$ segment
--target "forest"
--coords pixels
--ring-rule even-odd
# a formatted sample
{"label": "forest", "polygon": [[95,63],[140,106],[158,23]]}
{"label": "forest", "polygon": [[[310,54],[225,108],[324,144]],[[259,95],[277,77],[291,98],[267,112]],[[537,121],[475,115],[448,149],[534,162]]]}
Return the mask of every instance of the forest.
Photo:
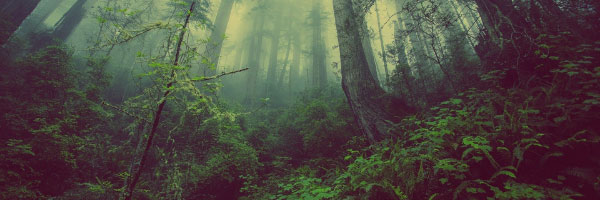
{"label": "forest", "polygon": [[0,199],[101,200],[187,199],[244,200],[338,199],[349,200],[422,200],[600,199],[600,99],[600,1],[596,0],[100,0],[3,0],[0,4]]}

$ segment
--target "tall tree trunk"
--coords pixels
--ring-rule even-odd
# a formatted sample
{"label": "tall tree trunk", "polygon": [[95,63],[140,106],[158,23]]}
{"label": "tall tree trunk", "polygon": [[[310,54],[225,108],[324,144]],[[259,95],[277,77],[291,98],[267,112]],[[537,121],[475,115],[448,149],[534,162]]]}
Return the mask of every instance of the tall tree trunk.
{"label": "tall tree trunk", "polygon": [[62,17],[57,24],[52,34],[53,36],[62,40],[66,40],[80,23],[84,16],[86,11],[84,5],[87,0],[77,0],[71,7]]}
{"label": "tall tree trunk", "polygon": [[375,1],[376,11],[377,23],[379,35],[380,45],[381,45],[382,55],[384,66],[385,73],[386,77],[386,83],[390,81],[390,77],[388,67],[387,59],[386,54],[387,56],[386,52],[383,39],[382,30],[380,19],[379,8],[377,2],[378,1]]}
{"label": "tall tree trunk", "polygon": [[299,77],[300,71],[300,65],[302,54],[302,49],[301,47],[302,39],[298,32],[296,31],[293,36],[294,38],[293,49],[293,60],[290,66],[289,75],[289,89],[290,93],[294,93],[300,90],[299,86],[301,82]]}
{"label": "tall tree trunk", "polygon": [[312,46],[313,64],[312,76],[313,78],[313,87],[324,88],[327,83],[327,75],[325,63],[325,55],[323,42],[322,35],[322,21],[321,7],[320,3],[315,3],[311,14],[313,30]]}
{"label": "tall tree trunk", "polygon": [[278,80],[278,86],[281,87],[284,85],[284,80],[287,69],[287,66],[289,66],[289,58],[291,49],[292,37],[290,36],[288,36],[288,42],[285,55],[284,64]]}
{"label": "tall tree trunk", "polygon": [[538,70],[534,67],[540,62],[536,59],[540,58],[535,53],[536,48],[531,48],[537,45],[530,38],[536,38],[538,33],[535,32],[532,25],[526,21],[526,17],[527,11],[518,10],[513,4],[512,0],[475,0],[479,12],[488,34],[488,40],[483,40],[482,48],[478,48],[477,52],[485,66],[489,66],[493,69],[506,70],[506,75],[501,82],[501,86],[506,87],[519,87],[523,84],[535,84],[528,81],[534,76],[540,75]]}
{"label": "tall tree trunk", "polygon": [[232,10],[235,0],[221,0],[215,21],[215,26],[211,33],[209,40],[209,44],[206,48],[209,58],[209,64],[205,64],[202,69],[207,71],[206,75],[211,76],[215,75],[218,67],[219,59],[222,50],[223,44],[225,37],[225,33],[228,25]]}
{"label": "tall tree trunk", "polygon": [[40,31],[40,26],[43,22],[60,4],[64,0],[44,0],[39,2],[35,8],[31,13],[21,24],[18,28],[12,35],[21,35],[21,36]]}
{"label": "tall tree trunk", "polygon": [[363,38],[359,32],[363,28],[361,22],[364,19],[357,19],[357,13],[353,10],[352,0],[333,0],[336,29],[337,29],[341,61],[342,87],[352,110],[366,138],[372,143],[374,143],[385,138],[391,137],[389,130],[391,126],[392,115],[384,108],[385,102],[383,98],[385,93],[371,74],[362,44]]}
{"label": "tall tree trunk", "polygon": [[364,53],[366,57],[369,68],[369,70],[371,74],[377,83],[378,84],[380,84],[379,75],[378,77],[377,67],[375,59],[371,41],[371,38],[369,34],[369,30],[365,19],[361,19],[360,28],[359,32],[361,35],[361,41]]}
{"label": "tall tree trunk", "polygon": [[406,54],[406,47],[404,43],[405,39],[401,32],[400,26],[402,26],[397,22],[394,23],[394,27],[395,33],[394,31],[395,40],[394,40],[396,48],[396,53],[398,65],[400,65],[408,67],[409,65],[408,60]]}
{"label": "tall tree trunk", "polygon": [[2,8],[0,10],[0,45],[4,44],[9,38],[18,28],[27,17],[31,14],[41,0],[10,0],[7,2],[3,2]]}
{"label": "tall tree trunk", "polygon": [[245,52],[246,47],[247,49],[248,44],[246,41],[242,41],[237,48],[236,53],[235,59],[234,62],[234,70],[240,69],[244,68],[242,66],[243,60],[243,56]]}
{"label": "tall tree trunk", "polygon": [[470,35],[470,30],[471,28],[466,25],[464,21],[467,17],[464,16],[461,12],[456,4],[455,0],[451,0],[449,3],[452,7],[456,16],[458,22],[459,20],[459,25],[460,25],[469,44],[471,48],[470,52],[471,51],[474,51],[475,47],[475,44],[473,40]]}
{"label": "tall tree trunk", "polygon": [[255,102],[257,95],[257,85],[258,75],[260,70],[260,60],[262,51],[263,35],[263,31],[265,20],[265,16],[260,13],[256,13],[258,15],[254,21],[254,37],[251,41],[251,45],[249,45],[248,54],[248,66],[249,68],[247,76],[246,91],[247,93],[244,102],[247,104],[251,104]]}
{"label": "tall tree trunk", "polygon": [[274,28],[271,36],[271,49],[269,61],[269,65],[267,73],[266,86],[266,92],[267,96],[272,98],[274,94],[276,86],[277,77],[278,59],[279,46],[281,33],[281,19],[276,18],[273,24]]}
{"label": "tall tree trunk", "polygon": [[[167,96],[171,93],[172,89],[167,89],[164,93],[160,101],[157,109],[153,117],[152,126],[150,133],[149,133],[147,141],[139,163],[139,164],[134,167],[133,173],[130,180],[126,186],[124,200],[132,200],[133,192],[139,179],[144,166],[147,160],[149,151],[160,122],[161,115],[165,105],[166,105]],[[179,66],[180,53],[181,47],[183,43],[184,37],[189,23],[190,17],[194,13],[195,0],[191,4],[188,12],[183,26],[180,32],[177,44],[175,51],[175,57],[173,61],[173,66]],[[170,81],[165,88],[171,88],[175,82],[174,80],[170,80]],[[170,79],[175,79],[175,70],[171,71]]]}
{"label": "tall tree trunk", "polygon": [[[421,41],[417,32],[419,29],[418,25],[415,25],[413,18],[409,15],[408,11],[404,10],[404,6],[402,4],[403,0],[397,0],[396,3],[396,8],[399,13],[398,18],[399,22],[399,26],[404,25],[406,32],[408,32],[408,36],[411,48],[408,54],[414,56],[414,62],[412,62],[411,68],[416,70],[416,76],[420,77],[425,75],[424,71],[425,67],[429,66],[428,61],[426,49]],[[423,78],[419,80],[424,80]]]}
{"label": "tall tree trunk", "polygon": [[396,73],[399,79],[404,82],[404,86],[407,91],[405,92],[401,91],[399,92],[404,93],[407,99],[411,99],[414,95],[412,88],[411,82],[409,77],[411,76],[411,71],[406,54],[406,48],[404,43],[405,39],[404,36],[400,32],[400,26],[398,22],[394,22],[394,27],[395,33],[394,31],[395,38],[394,42],[396,57],[397,58]]}

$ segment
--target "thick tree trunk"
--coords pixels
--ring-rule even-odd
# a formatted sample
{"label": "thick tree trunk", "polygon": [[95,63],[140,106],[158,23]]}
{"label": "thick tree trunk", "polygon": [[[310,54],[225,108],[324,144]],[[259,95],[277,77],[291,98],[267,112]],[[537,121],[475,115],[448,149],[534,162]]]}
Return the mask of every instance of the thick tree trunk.
{"label": "thick tree trunk", "polygon": [[369,70],[371,74],[377,83],[378,84],[380,84],[380,82],[377,70],[377,66],[376,64],[372,46],[371,39],[369,33],[369,29],[368,29],[366,20],[362,19],[361,20],[359,32],[361,35],[361,41],[364,53],[366,57],[368,65],[369,65]]}
{"label": "thick tree trunk", "polygon": [[44,30],[45,26],[42,29],[40,26],[43,22],[60,4],[63,0],[44,0],[39,2],[35,8],[31,13],[21,24],[18,28],[12,35],[21,36],[28,35],[28,34]]}
{"label": "thick tree trunk", "polygon": [[392,117],[384,107],[385,101],[383,100],[385,93],[371,74],[362,44],[363,38],[358,31],[363,28],[358,19],[353,7],[351,0],[333,0],[335,20],[338,38],[341,60],[342,86],[349,103],[362,130],[366,138],[372,143],[379,141],[385,138],[391,137],[390,130]]}
{"label": "thick tree trunk", "polygon": [[32,12],[36,7],[41,0],[10,0],[7,2],[3,2],[0,9],[0,45],[4,44],[9,38],[17,29],[22,23]]}
{"label": "thick tree trunk", "polygon": [[411,71],[406,54],[406,48],[404,43],[405,39],[403,35],[400,32],[400,26],[398,22],[394,23],[395,37],[394,44],[395,42],[395,50],[397,61],[396,69],[396,73],[399,79],[404,83],[404,87],[406,88],[406,92],[400,91],[402,94],[403,92],[407,99],[411,99],[414,95],[413,91],[413,87],[410,80]]}
{"label": "thick tree trunk", "polygon": [[488,40],[496,47],[502,49],[504,44],[501,39],[501,34],[496,24],[499,24],[500,20],[498,16],[496,16],[496,10],[495,6],[486,0],[475,0],[477,7],[478,12],[484,27],[487,32]]}
{"label": "thick tree trunk", "polygon": [[494,69],[506,70],[506,75],[500,84],[504,87],[519,87],[526,83],[529,84],[532,77],[540,74],[534,67],[540,62],[536,60],[540,57],[534,54],[536,44],[530,38],[536,38],[539,33],[534,31],[532,24],[526,22],[526,11],[521,11],[515,8],[512,1],[508,0],[475,0],[481,17],[489,36],[488,40],[484,40],[482,45],[477,52],[485,66],[488,66]]}
{"label": "thick tree trunk", "polygon": [[53,36],[62,40],[66,40],[74,30],[79,24],[83,18],[86,12],[84,5],[88,0],[77,0],[75,4],[73,4],[69,10],[64,14],[57,24],[52,34]]}
{"label": "thick tree trunk", "polygon": [[207,71],[206,75],[211,76],[215,75],[218,67],[219,59],[221,52],[223,44],[225,34],[231,14],[231,13],[235,0],[221,0],[215,21],[215,26],[211,33],[210,37],[210,41],[206,51],[209,57],[209,64],[204,65],[202,69]]}

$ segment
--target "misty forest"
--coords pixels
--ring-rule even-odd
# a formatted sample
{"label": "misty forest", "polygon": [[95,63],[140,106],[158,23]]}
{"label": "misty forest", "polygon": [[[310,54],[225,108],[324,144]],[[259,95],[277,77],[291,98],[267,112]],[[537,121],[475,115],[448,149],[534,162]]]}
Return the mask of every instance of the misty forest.
{"label": "misty forest", "polygon": [[0,9],[0,199],[106,200],[157,199],[220,199],[224,200],[277,199],[465,200],[470,199],[600,199],[600,52],[600,1],[596,0],[2,0]]}

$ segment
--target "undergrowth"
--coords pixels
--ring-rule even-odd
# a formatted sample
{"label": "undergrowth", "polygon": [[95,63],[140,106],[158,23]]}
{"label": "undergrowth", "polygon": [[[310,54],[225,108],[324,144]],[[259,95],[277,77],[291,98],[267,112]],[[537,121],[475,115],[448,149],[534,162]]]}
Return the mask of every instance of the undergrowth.
{"label": "undergrowth", "polygon": [[[499,86],[506,77],[506,71],[499,70],[491,71],[481,76],[481,87],[468,89],[430,109],[405,118],[391,130],[399,136],[368,147],[356,139],[349,139],[344,156],[308,159],[292,170],[280,169],[288,173],[271,173],[249,189],[252,199],[596,199],[600,198],[600,139],[596,123],[600,120],[598,115],[600,100],[600,67],[594,65],[600,57],[600,42],[569,47],[560,47],[568,37],[543,35],[538,38],[540,62],[536,69],[540,70],[539,77],[534,77],[523,87],[504,88]],[[332,164],[327,169],[309,163],[320,162],[324,160]]]}

